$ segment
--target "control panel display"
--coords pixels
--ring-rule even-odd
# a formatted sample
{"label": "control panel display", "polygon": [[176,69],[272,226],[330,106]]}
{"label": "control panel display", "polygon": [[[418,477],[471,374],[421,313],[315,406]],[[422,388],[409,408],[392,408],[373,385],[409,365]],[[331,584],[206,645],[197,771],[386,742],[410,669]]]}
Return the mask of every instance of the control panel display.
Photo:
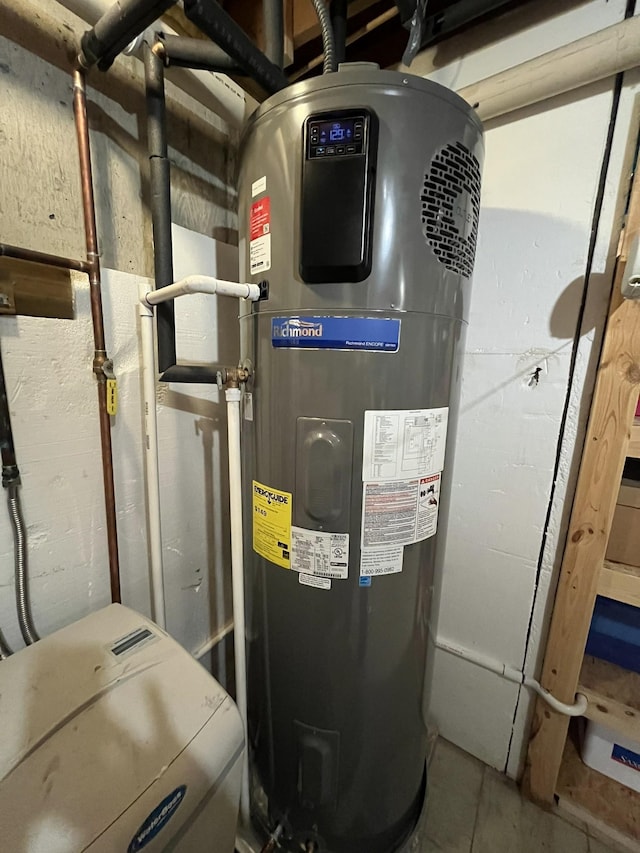
{"label": "control panel display", "polygon": [[318,119],[309,121],[307,128],[308,148],[308,157],[315,159],[316,158],[339,156],[360,155],[364,153],[364,144],[367,124],[365,116],[354,116]]}

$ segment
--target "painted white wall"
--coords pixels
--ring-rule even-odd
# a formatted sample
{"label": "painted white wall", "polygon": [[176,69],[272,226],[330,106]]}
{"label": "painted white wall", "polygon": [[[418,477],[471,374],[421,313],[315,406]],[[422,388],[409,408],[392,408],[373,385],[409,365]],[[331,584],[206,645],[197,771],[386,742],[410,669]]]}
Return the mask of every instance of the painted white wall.
{"label": "painted white wall", "polygon": [[[69,321],[20,317],[0,317],[0,336],[22,483],[34,619],[43,635],[109,602],[109,590],[95,381],[91,369],[93,349],[86,278],[75,276],[76,319]],[[137,304],[138,278],[152,273],[142,68],[136,59],[119,59],[108,77],[95,72],[90,76],[89,106],[100,244],[104,269],[104,304],[107,345],[118,378],[120,403],[113,430],[114,457],[123,601],[146,614],[150,613]],[[0,241],[82,258],[84,249],[77,156],[71,105],[71,81],[66,48],[86,27],[52,0],[42,0],[36,10],[27,3],[0,7],[0,30],[12,38],[0,38]],[[163,521],[168,630],[192,652],[200,652],[228,625],[231,617],[226,482],[226,420],[216,387],[163,385],[158,389]],[[237,248],[212,238],[234,239],[233,185],[236,134],[215,116],[169,86],[170,141],[176,274],[202,272],[231,279],[237,277]],[[198,296],[178,303],[178,353],[183,360],[237,362],[238,355],[237,306]],[[12,532],[1,494],[0,504],[0,625],[13,648],[23,646],[15,618]],[[11,30],[1,28],[10,6],[16,14]],[[41,58],[24,47],[27,43],[43,54]],[[50,30],[38,33],[38,20]]]}
{"label": "painted white wall", "polygon": [[[1,317],[0,334],[17,454],[22,476],[22,499],[29,546],[29,573],[35,623],[44,635],[110,602],[95,381],[91,369],[91,321],[86,277],[75,279],[76,319],[72,321]],[[167,630],[193,652],[206,645],[211,635],[225,626],[231,615],[229,574],[228,501],[225,485],[226,411],[215,386],[159,386],[158,404],[167,621]],[[150,616],[150,599],[143,458],[143,434],[137,294],[138,276],[106,269],[104,276],[105,331],[118,378],[119,408],[112,428],[123,602]],[[238,344],[235,304],[218,304],[216,299],[196,295],[178,302],[178,351],[181,358],[214,362],[225,355],[237,362]],[[178,228],[176,267],[232,279],[237,273],[237,249]],[[22,646],[14,612],[12,533],[7,513],[0,507],[0,625],[13,648]]]}
{"label": "painted white wall", "polygon": [[[592,223],[612,106],[613,78],[487,124],[481,219],[464,368],[450,516],[436,636],[521,670],[526,662],[527,674],[537,675],[545,638],[545,627],[564,535],[564,498],[571,498],[610,285],[624,189],[623,170],[637,131],[630,114],[630,98],[625,91],[595,252],[573,376],[572,354],[580,316]],[[437,649],[429,712],[443,735],[495,767],[518,775],[525,749],[530,702],[525,690],[465,661]],[[423,54],[412,69],[457,89],[623,19],[625,3],[593,0],[542,21],[537,17],[549,13],[550,3],[511,13],[512,33],[503,21],[501,41],[477,48],[482,30],[477,30],[472,44],[443,46]],[[556,479],[555,464],[568,392],[570,405]],[[486,27],[489,43],[500,29],[497,20]],[[554,480],[558,484],[547,529],[547,516]],[[541,368],[538,384],[530,380],[535,368]]]}

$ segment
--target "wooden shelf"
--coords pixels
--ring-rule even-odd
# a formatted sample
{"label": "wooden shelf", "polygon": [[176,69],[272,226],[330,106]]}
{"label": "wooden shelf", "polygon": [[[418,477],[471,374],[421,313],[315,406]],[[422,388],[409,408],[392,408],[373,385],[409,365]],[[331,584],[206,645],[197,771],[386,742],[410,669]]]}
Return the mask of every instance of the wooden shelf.
{"label": "wooden shelf", "polygon": [[585,716],[589,719],[601,724],[620,734],[640,742],[640,674],[622,668],[610,663],[591,656],[585,656],[581,672],[578,691],[586,695],[589,703]]}
{"label": "wooden shelf", "polygon": [[627,454],[629,457],[640,458],[640,419],[636,418],[631,429],[631,437]]}
{"label": "wooden shelf", "polygon": [[586,766],[582,761],[573,738],[570,734],[566,741],[562,762],[556,788],[560,806],[572,806],[589,813],[630,839],[640,840],[640,794],[608,777]]}
{"label": "wooden shelf", "polygon": [[640,568],[620,563],[605,560],[600,574],[598,586],[598,594],[633,606],[640,607]]}

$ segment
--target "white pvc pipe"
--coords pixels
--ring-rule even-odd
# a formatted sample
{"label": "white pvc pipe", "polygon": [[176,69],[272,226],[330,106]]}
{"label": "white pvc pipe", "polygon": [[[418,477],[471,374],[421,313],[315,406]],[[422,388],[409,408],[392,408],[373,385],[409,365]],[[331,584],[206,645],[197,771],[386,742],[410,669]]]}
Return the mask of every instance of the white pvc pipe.
{"label": "white pvc pipe", "polygon": [[[228,122],[236,126],[242,125],[250,112],[245,94],[241,88],[225,75],[201,70],[170,67],[166,69],[166,78],[189,95]],[[61,5],[92,26],[113,4],[113,0],[57,0]],[[172,35],[177,34],[173,29],[158,21],[126,48],[123,53],[141,56],[139,52],[145,39],[151,41],[157,31]]]}
{"label": "white pvc pipe", "polygon": [[204,275],[191,275],[174,283],[155,290],[147,291],[143,298],[148,306],[155,305],[185,295],[194,293],[215,294],[256,301],[260,298],[260,288],[257,284],[231,282]]}
{"label": "white pvc pipe", "polygon": [[151,586],[153,614],[154,621],[162,628],[166,628],[161,520],[160,491],[156,403],[156,366],[154,332],[154,310],[146,304],[147,284],[139,283],[139,311],[140,319],[145,435],[146,484],[148,510],[148,531],[150,554]]}
{"label": "white pvc pipe", "polygon": [[520,684],[533,690],[557,712],[569,716],[583,716],[587,709],[588,703],[587,697],[580,693],[576,694],[574,703],[570,705],[562,702],[556,698],[536,681],[530,678],[520,671],[503,663],[499,662],[480,652],[463,647],[444,639],[439,638],[435,640],[436,648],[480,667],[516,684]]}
{"label": "white pvc pipe", "polygon": [[249,823],[248,729],[247,724],[247,697],[246,672],[244,575],[242,501],[240,427],[240,410],[241,392],[239,388],[227,388],[225,392],[227,405],[229,477],[232,582],[234,626],[235,681],[236,685],[236,701],[243,723],[245,735],[245,743],[240,811],[241,819],[246,827]]}

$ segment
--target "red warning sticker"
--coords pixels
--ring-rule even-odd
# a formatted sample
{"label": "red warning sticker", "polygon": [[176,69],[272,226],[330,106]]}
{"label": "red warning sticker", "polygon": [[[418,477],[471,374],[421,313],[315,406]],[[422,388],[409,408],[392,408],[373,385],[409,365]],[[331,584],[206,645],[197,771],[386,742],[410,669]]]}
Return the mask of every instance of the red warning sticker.
{"label": "red warning sticker", "polygon": [[270,233],[270,197],[266,197],[251,204],[250,223],[250,240],[252,241]]}
{"label": "red warning sticker", "polygon": [[252,275],[270,269],[271,263],[270,201],[268,196],[251,203],[249,228],[250,250],[250,271]]}

